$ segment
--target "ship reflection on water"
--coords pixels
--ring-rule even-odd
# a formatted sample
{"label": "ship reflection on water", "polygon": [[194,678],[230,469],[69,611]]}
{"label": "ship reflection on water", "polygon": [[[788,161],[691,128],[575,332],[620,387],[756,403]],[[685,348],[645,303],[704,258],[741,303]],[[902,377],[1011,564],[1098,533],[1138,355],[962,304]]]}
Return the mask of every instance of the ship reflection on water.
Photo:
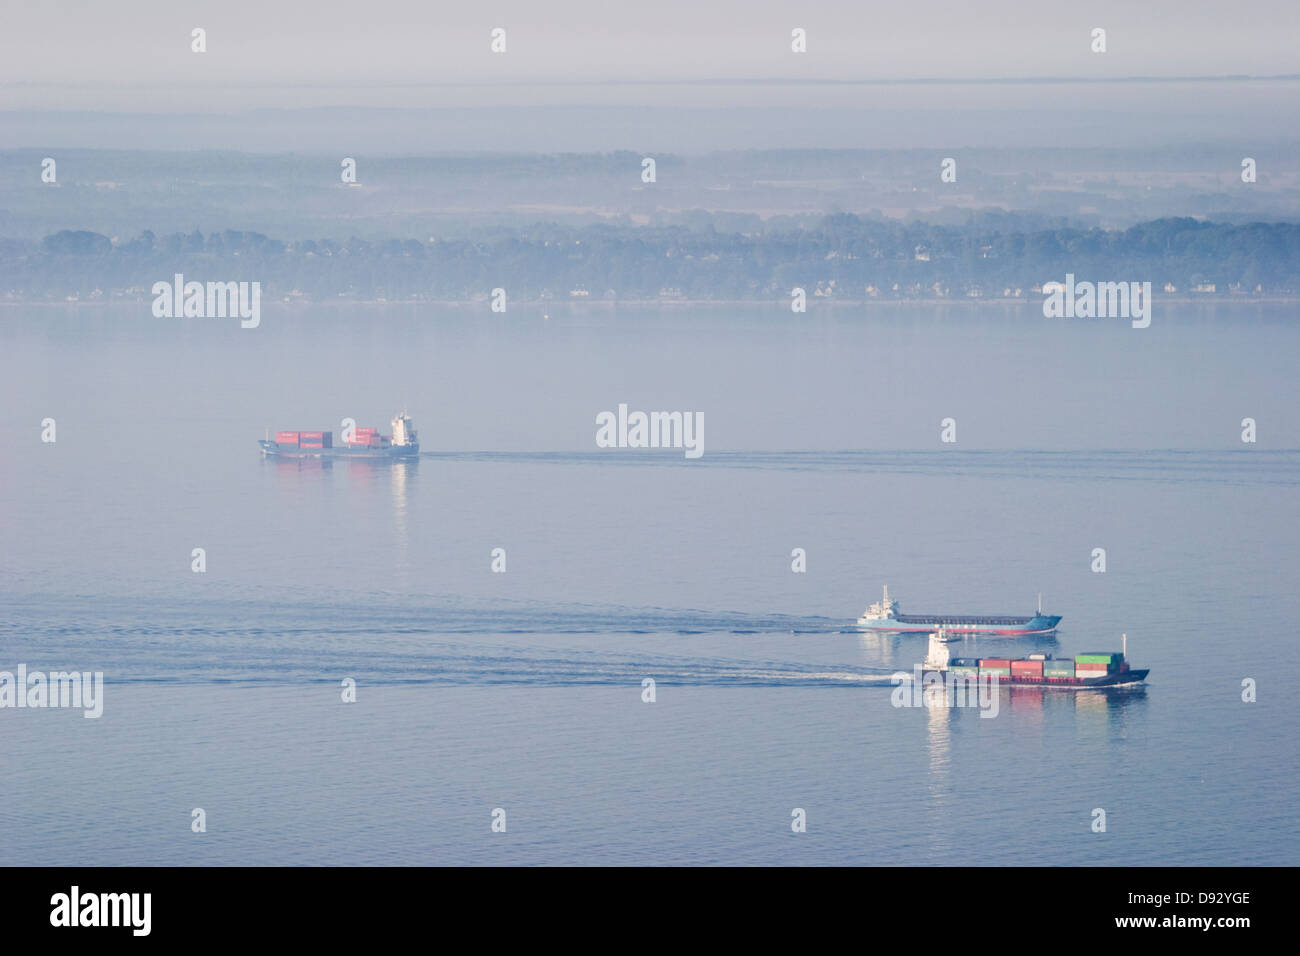
{"label": "ship reflection on water", "polygon": [[[1049,710],[1072,709],[1079,713],[1094,714],[1110,714],[1121,712],[1136,701],[1145,702],[1147,689],[1143,683],[1131,686],[1090,689],[1073,689],[999,685],[998,690],[1000,711],[1033,715]],[[967,700],[973,702],[977,699],[973,691],[968,696],[962,691],[955,692],[945,683],[926,688],[924,695],[929,710],[944,712],[953,709],[965,709]]]}
{"label": "ship reflection on water", "polygon": [[263,464],[275,467],[278,473],[317,472],[331,472],[337,466],[344,469],[344,473],[361,482],[388,474],[393,475],[395,488],[400,482],[404,488],[406,479],[415,473],[419,462],[418,458],[388,460],[380,459],[353,459],[339,458],[267,456],[261,459]]}
{"label": "ship reflection on water", "polygon": [[[1036,653],[1049,653],[1059,646],[1057,631],[1047,635],[1029,635],[1011,638],[984,636],[982,641],[980,635],[962,634],[954,635],[955,639],[950,639],[949,643],[953,650],[953,656],[971,657],[996,656],[1005,652],[1009,654],[1013,652],[1007,649],[1014,648],[1014,656],[1024,656],[1019,652]],[[980,651],[981,642],[986,646],[992,644],[995,650]]]}
{"label": "ship reflection on water", "polygon": [[289,495],[310,500],[307,496],[309,486],[320,485],[327,488],[327,499],[335,492],[340,492],[349,503],[345,509],[351,521],[374,522],[381,520],[386,511],[390,513],[393,524],[392,553],[393,569],[398,575],[397,584],[410,586],[409,573],[411,569],[410,547],[411,497],[417,483],[419,458],[393,459],[351,459],[264,457],[261,463],[274,469],[277,484]]}
{"label": "ship reflection on water", "polygon": [[[954,801],[954,738],[976,729],[981,717],[993,717],[989,722],[1014,721],[1012,732],[1017,738],[1046,739],[1049,723],[1072,710],[1078,739],[1086,737],[1106,740],[1127,739],[1130,720],[1136,716],[1138,726],[1145,726],[1146,687],[1140,685],[1122,689],[1070,691],[1031,687],[999,687],[996,712],[985,706],[969,706],[973,701],[961,692],[941,684],[925,690],[926,716],[925,743],[928,759],[927,791],[930,810],[943,819]],[[945,827],[928,830],[934,852],[946,852]]]}
{"label": "ship reflection on water", "polygon": [[307,472],[319,472],[332,470],[334,463],[333,459],[308,457],[296,458],[272,456],[262,458],[263,465],[272,465],[278,473]]}
{"label": "ship reflection on water", "polygon": [[418,466],[418,458],[414,458],[409,461],[386,463],[390,473],[395,542],[395,569],[400,573],[398,583],[408,587],[411,583],[408,577],[411,566],[409,551],[409,532],[408,525],[409,491]]}
{"label": "ship reflection on water", "polygon": [[[927,727],[927,738],[930,762],[930,771],[932,775],[946,775],[950,767],[951,719],[952,706],[944,706],[944,702],[937,702],[927,707],[928,722]],[[944,697],[949,696],[941,689],[938,693]]]}
{"label": "ship reflection on water", "polygon": [[306,458],[264,457],[262,465],[274,467],[277,476],[290,476],[302,473],[329,476],[332,482],[337,466],[339,477],[345,477],[348,483],[357,487],[377,486],[379,482],[387,480],[391,487],[391,498],[396,529],[402,537],[405,533],[408,514],[409,492],[414,486],[414,479],[418,473],[419,458],[404,460],[342,460],[326,458]]}
{"label": "ship reflection on water", "polygon": [[[1146,711],[1147,689],[1144,684],[1130,687],[1086,690],[1071,690],[1016,686],[999,686],[997,710],[991,714],[994,719],[1015,720],[1017,733],[1033,733],[1044,728],[1049,713],[1054,717],[1073,710],[1076,727],[1089,731],[1104,729],[1122,739],[1127,737],[1129,718]],[[925,691],[927,718],[926,738],[932,780],[943,780],[950,768],[954,711],[969,710],[972,718],[991,715],[986,701],[971,707],[978,699],[939,683]]]}
{"label": "ship reflection on water", "polygon": [[892,666],[896,663],[899,647],[903,640],[901,636],[887,632],[861,632],[858,636],[858,646],[864,653],[862,657],[863,662],[871,664],[881,663],[885,666]]}

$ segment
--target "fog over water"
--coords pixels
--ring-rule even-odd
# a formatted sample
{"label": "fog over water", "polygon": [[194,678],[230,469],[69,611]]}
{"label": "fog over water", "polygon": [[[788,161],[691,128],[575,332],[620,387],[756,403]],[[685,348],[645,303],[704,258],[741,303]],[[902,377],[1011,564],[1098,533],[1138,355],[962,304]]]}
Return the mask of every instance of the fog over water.
{"label": "fog over water", "polygon": [[[1133,147],[1218,142],[1250,149],[1295,139],[1300,61],[1292,40],[1300,26],[1298,7],[1264,0],[1245,0],[1231,9],[1209,2],[1090,3],[1085,10],[1046,10],[1035,0],[883,7],[825,0],[793,8],[775,0],[698,4],[677,0],[623,9],[587,0],[553,3],[429,4],[398,0],[366,4],[363,25],[355,3],[331,0],[304,11],[245,1],[178,6],[153,0],[133,3],[130,30],[115,8],[60,1],[9,9],[0,43],[0,146],[243,150],[341,149],[375,155],[453,150],[566,151],[649,149],[691,152],[740,148],[828,148],[1028,146]],[[491,53],[492,29],[506,30],[506,52]],[[791,52],[793,29],[806,31],[807,53]],[[191,32],[206,30],[206,53],[191,52]],[[1092,30],[1107,30],[1106,52],[1092,52]]]}

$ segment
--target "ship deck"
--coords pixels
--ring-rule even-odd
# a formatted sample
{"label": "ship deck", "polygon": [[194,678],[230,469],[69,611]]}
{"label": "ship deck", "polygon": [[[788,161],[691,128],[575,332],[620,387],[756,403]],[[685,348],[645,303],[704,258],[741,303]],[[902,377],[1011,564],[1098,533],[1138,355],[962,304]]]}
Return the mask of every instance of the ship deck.
{"label": "ship deck", "polygon": [[899,614],[893,619],[900,623],[926,625],[968,624],[973,625],[1024,625],[1034,620],[1035,616],[1010,616],[1002,615],[996,616],[929,614]]}

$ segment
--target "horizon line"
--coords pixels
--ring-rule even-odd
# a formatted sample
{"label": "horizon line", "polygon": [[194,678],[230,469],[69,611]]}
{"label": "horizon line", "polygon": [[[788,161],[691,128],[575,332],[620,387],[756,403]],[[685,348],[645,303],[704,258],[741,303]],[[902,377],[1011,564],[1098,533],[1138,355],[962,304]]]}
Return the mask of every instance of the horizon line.
{"label": "horizon line", "polygon": [[[191,89],[226,90],[289,89],[338,89],[359,90],[453,88],[480,87],[486,88],[549,87],[786,85],[791,86],[938,85],[1121,84],[1223,82],[1292,82],[1300,80],[1300,73],[1277,74],[1226,74],[1093,76],[965,77],[866,77],[858,78],[776,77],[697,77],[650,79],[540,79],[357,83],[270,82],[246,83],[136,83],[94,86],[94,90],[160,90]],[[0,82],[0,89],[91,89],[86,84],[21,80]]]}

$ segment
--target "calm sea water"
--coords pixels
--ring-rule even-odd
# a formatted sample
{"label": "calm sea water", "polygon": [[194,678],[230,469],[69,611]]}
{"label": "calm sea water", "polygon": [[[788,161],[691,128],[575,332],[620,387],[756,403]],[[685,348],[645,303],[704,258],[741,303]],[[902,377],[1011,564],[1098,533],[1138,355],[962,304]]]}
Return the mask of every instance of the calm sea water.
{"label": "calm sea water", "polygon": [[[1033,307],[882,307],[796,315],[765,309],[478,312],[397,307],[267,310],[257,331],[215,320],[152,320],[144,307],[5,308],[0,324],[0,669],[103,670],[108,687],[100,720],[61,710],[0,710],[0,864],[471,863],[1294,864],[1300,861],[1294,790],[1300,657],[1294,651],[1300,474],[1293,308],[1168,306],[1141,332],[1121,322],[1045,320]],[[970,654],[1117,650],[1124,631],[1133,663],[1153,669],[1146,689],[1113,695],[1004,690],[996,719],[972,709],[894,708],[889,676],[924,656],[925,638],[860,635],[852,622],[885,583],[906,610],[1029,614],[1037,599],[1064,618],[1056,639],[968,641]],[[345,415],[382,427],[400,406],[414,415],[425,453],[415,465],[275,464],[257,455],[264,428],[334,428]],[[618,406],[704,412],[706,453],[596,449],[594,416]],[[957,444],[939,443],[943,417],[957,419]],[[1257,420],[1258,443],[1240,442],[1242,418]],[[356,704],[339,700],[344,677],[359,682]],[[491,549],[506,549],[507,573],[490,572]],[[791,573],[791,549],[807,550],[807,573]],[[192,808],[207,811],[207,833],[190,832]],[[794,807],[807,810],[808,832],[790,832]],[[57,443],[40,442],[45,417],[57,420]],[[1258,702],[1242,702],[1242,679],[1258,681]],[[641,702],[644,677],[658,682],[655,704]],[[490,831],[496,807],[507,810],[507,833]],[[1092,832],[1093,808],[1106,809],[1107,833]],[[1106,548],[1107,573],[1090,571],[1096,547]],[[206,549],[207,572],[190,571],[195,547]]]}

